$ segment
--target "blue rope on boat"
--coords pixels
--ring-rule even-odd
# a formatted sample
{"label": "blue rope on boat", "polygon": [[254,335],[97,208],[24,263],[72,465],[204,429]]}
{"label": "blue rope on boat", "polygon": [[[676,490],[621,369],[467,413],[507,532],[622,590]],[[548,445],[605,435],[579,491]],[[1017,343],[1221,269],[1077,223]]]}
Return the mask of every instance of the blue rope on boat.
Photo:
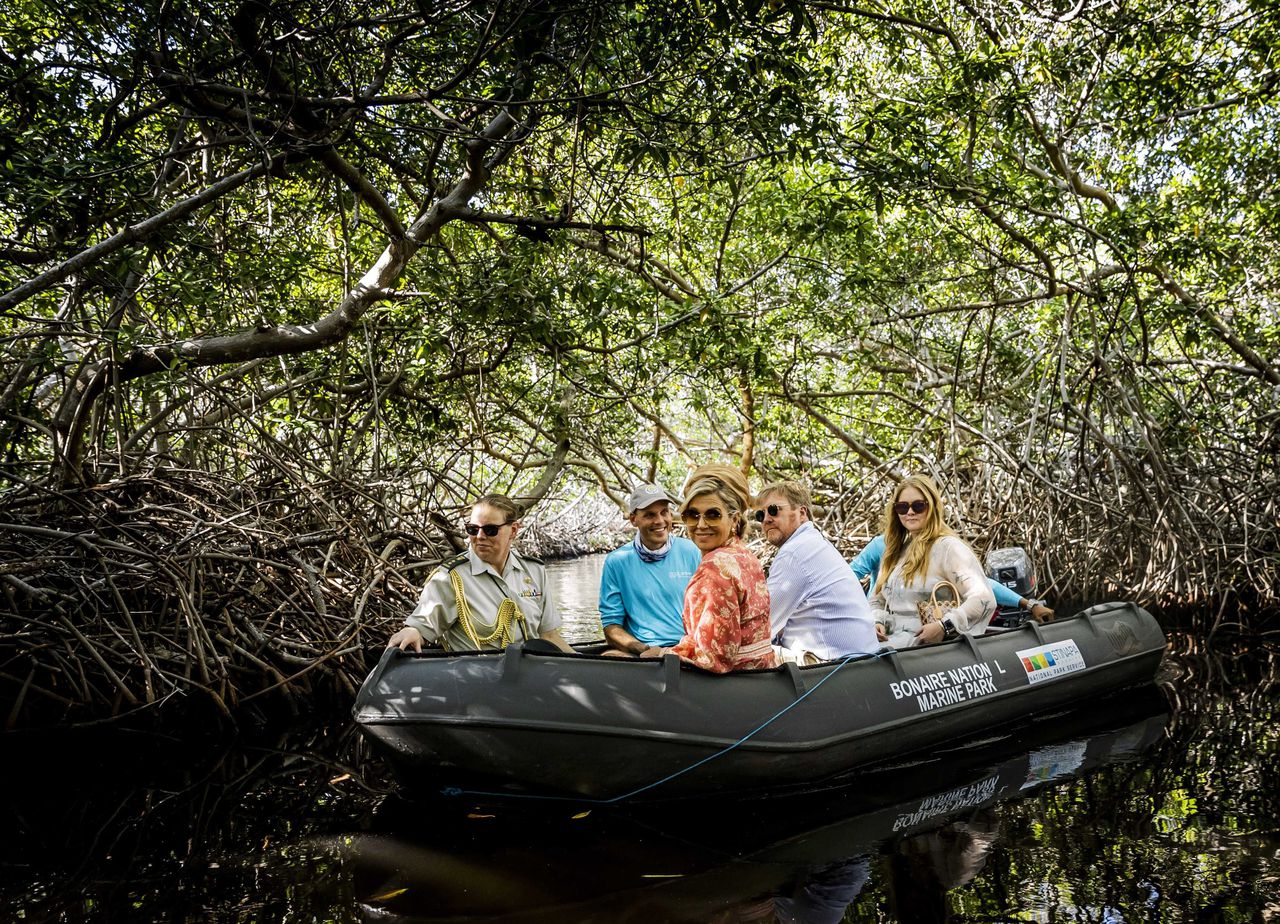
{"label": "blue rope on boat", "polygon": [[883,649],[871,654],[862,653],[846,656],[821,680],[789,704],[735,742],[704,758],[663,778],[621,795],[606,799],[602,799],[522,793],[509,793],[469,790],[456,787],[448,787],[441,790],[441,794],[448,796],[470,795],[485,796],[509,799],[513,798],[601,805],[614,804],[631,798],[662,785],[721,757],[742,745],[806,699],[851,661],[878,658],[892,653],[892,649]]}

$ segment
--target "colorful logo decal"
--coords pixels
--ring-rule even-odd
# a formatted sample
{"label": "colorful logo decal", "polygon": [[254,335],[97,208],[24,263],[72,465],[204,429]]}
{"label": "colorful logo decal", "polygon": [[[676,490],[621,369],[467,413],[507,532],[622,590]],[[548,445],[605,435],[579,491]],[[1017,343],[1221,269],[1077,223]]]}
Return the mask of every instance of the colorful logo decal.
{"label": "colorful logo decal", "polygon": [[1030,683],[1034,684],[1085,669],[1086,665],[1080,650],[1073,640],[1068,639],[1063,641],[1016,652]]}

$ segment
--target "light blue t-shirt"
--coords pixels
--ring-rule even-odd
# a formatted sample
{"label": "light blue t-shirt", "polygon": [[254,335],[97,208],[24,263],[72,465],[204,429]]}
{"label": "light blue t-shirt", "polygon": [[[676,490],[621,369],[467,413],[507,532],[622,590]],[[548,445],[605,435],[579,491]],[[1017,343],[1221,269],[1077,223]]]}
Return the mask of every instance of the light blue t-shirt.
{"label": "light blue t-shirt", "polygon": [[849,564],[859,581],[870,579],[873,585],[879,571],[885,548],[885,534],[880,534],[871,540],[858,556]]}
{"label": "light blue t-shirt", "polygon": [[[883,533],[874,538],[849,565],[860,581],[870,577],[873,586],[878,575],[885,548],[885,538]],[[988,578],[988,582],[994,593],[997,605],[1002,607],[1019,608],[1020,595],[994,579]]]}
{"label": "light blue t-shirt", "polygon": [[701,561],[701,553],[693,542],[681,537],[672,537],[670,551],[661,562],[645,563],[630,544],[609,553],[603,566],[598,605],[602,625],[619,625],[640,641],[652,646],[673,646],[684,636],[682,612],[685,589]]}

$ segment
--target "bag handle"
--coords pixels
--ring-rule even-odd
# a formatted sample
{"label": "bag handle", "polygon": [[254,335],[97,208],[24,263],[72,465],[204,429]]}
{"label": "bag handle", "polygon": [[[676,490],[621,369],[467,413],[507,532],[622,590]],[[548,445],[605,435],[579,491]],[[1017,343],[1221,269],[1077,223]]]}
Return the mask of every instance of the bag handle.
{"label": "bag handle", "polygon": [[[930,598],[931,605],[934,607],[944,607],[949,603],[952,607],[958,606],[961,601],[961,595],[955,584],[946,580],[942,580],[933,588]],[[951,600],[938,601],[938,591],[944,587],[950,590],[951,596]]]}

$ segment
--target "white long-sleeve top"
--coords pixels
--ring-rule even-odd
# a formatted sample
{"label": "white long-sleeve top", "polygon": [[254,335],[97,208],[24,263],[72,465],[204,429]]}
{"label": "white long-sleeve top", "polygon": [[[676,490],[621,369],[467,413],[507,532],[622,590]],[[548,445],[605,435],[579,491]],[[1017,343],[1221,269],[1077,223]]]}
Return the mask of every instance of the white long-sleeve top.
{"label": "white long-sleeve top", "polygon": [[945,536],[936,540],[931,548],[927,571],[923,576],[917,575],[909,585],[904,582],[901,559],[879,589],[875,591],[869,601],[873,619],[884,625],[889,644],[897,649],[912,645],[916,631],[921,627],[917,606],[918,602],[929,600],[933,590],[942,580],[950,581],[959,590],[961,601],[947,610],[945,614],[957,629],[975,636],[983,634],[996,607],[995,599],[978,559],[968,544],[956,536]]}
{"label": "white long-sleeve top", "polygon": [[771,563],[767,579],[770,597],[771,630],[782,646],[795,650],[807,650],[826,660],[838,659],[850,654],[872,652],[879,648],[863,588],[837,549],[809,521],[801,524],[781,546]]}

